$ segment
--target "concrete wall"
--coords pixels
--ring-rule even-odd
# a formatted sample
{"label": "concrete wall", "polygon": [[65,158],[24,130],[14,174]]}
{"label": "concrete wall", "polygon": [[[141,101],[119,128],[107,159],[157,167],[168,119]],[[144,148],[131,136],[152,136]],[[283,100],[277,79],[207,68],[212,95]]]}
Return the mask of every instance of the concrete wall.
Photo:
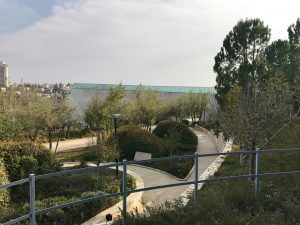
{"label": "concrete wall", "polygon": [[[89,89],[71,89],[71,92],[68,98],[72,102],[76,109],[78,115],[83,116],[85,110],[89,102],[92,98],[93,96],[97,95],[102,96],[104,100],[107,96],[109,92],[109,90]],[[188,93],[179,93],[161,92],[157,92],[158,96],[159,99],[163,101],[170,101],[175,100],[184,95]],[[209,94],[209,103],[210,107],[216,107],[216,101],[214,95],[215,94]],[[136,91],[126,91],[125,101],[127,99],[132,99],[135,97]]]}

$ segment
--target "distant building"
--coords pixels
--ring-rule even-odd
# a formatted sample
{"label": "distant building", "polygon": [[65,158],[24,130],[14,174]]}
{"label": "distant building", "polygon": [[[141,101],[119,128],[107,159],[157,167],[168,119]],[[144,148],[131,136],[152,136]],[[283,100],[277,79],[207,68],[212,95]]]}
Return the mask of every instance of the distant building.
{"label": "distant building", "polygon": [[0,87],[8,87],[9,84],[8,79],[8,67],[7,63],[6,65],[4,61],[0,61]]}

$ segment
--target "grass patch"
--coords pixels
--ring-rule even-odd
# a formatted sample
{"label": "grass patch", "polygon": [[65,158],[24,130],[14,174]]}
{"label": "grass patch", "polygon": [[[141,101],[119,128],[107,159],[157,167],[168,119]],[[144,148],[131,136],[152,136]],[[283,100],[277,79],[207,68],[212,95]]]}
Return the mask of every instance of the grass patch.
{"label": "grass patch", "polygon": [[[94,161],[94,158],[92,158],[96,150],[96,146],[90,146],[88,147],[80,148],[69,151],[65,151],[59,152],[55,155],[55,159],[60,162],[66,162],[83,161],[81,160],[90,161]],[[87,159],[91,159],[92,160],[87,160]]]}

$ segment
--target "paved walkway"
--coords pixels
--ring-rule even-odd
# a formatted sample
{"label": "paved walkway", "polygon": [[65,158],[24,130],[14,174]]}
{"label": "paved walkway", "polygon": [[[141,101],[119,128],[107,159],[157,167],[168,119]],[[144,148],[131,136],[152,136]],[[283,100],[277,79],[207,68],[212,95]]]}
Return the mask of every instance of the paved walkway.
{"label": "paved walkway", "polygon": [[[80,148],[87,147],[93,145],[95,145],[96,141],[96,137],[90,137],[86,138],[72,139],[64,141],[60,141],[58,145],[57,152],[59,152],[68,151]],[[52,145],[53,146],[52,149],[53,153],[55,151],[56,143],[57,142],[53,142]],[[43,145],[47,148],[49,148],[49,143],[44,143]]]}
{"label": "paved walkway", "polygon": [[[144,187],[149,187],[158,185],[178,183],[183,181],[165,172],[147,167],[142,166],[138,165],[128,165],[128,170],[138,175],[142,180],[144,184]],[[174,187],[169,188],[146,191],[142,193],[142,202],[148,205],[159,205],[167,201],[173,201],[179,198],[182,193],[187,189],[189,185],[182,186]],[[200,154],[209,153],[213,153],[217,152],[216,148],[214,143],[209,136],[201,132],[196,129],[193,129],[198,138],[198,142],[197,151]],[[60,142],[57,151],[66,151],[88,146],[91,145],[95,138],[81,138],[83,139],[78,139],[63,141]],[[200,176],[217,157],[216,155],[211,157],[199,158],[198,165],[198,173]],[[96,216],[84,224],[94,225],[98,224],[102,224],[103,219]],[[194,170],[189,175],[184,181],[194,181]],[[55,146],[55,143],[52,145]]]}
{"label": "paved walkway", "polygon": [[[165,184],[169,184],[181,182],[180,179],[176,179],[176,178],[168,174],[158,170],[154,170],[150,168],[143,167],[136,165],[129,165],[128,169],[134,172],[140,176],[144,182],[144,186],[147,187]],[[168,188],[153,190],[144,192],[142,196],[142,201],[148,205],[154,205],[163,203],[166,201],[172,201],[179,198],[179,197],[186,189],[190,185],[186,185],[182,186]],[[198,137],[198,143],[197,152],[200,154],[209,153],[213,153],[217,152],[214,144],[210,137],[195,129],[192,129]],[[216,155],[211,157],[199,158],[198,167],[198,175],[202,174],[205,170],[217,157]],[[194,181],[194,170],[187,179],[187,181]]]}
{"label": "paved walkway", "polygon": [[[166,184],[178,183],[183,181],[169,174],[165,172],[150,168],[138,165],[128,165],[128,170],[138,175],[139,179],[141,179],[143,183],[144,187],[148,187]],[[148,206],[159,205],[167,201],[173,201],[179,198],[182,193],[190,186],[188,184],[183,186],[173,187],[169,188],[147,191],[143,192],[141,197],[141,201]],[[217,152],[216,148],[213,142],[210,137],[199,131],[195,129],[192,129],[198,137],[198,143],[197,152],[200,154],[209,153],[213,153]],[[198,175],[202,174],[215,160],[218,157],[216,156],[211,157],[199,158],[198,165]],[[100,225],[105,224],[105,216],[103,213],[94,217],[88,221],[83,224],[85,225]],[[194,171],[189,174],[189,176],[184,181],[194,181]],[[123,169],[120,167],[121,171]]]}

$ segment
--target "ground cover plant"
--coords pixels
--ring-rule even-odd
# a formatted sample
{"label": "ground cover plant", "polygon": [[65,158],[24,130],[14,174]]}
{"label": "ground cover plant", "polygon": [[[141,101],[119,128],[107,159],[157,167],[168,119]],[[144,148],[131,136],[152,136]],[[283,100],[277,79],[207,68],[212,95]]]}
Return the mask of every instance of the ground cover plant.
{"label": "ground cover plant", "polygon": [[86,161],[94,161],[96,157],[95,158],[96,151],[96,147],[94,146],[90,146],[88,147],[80,148],[69,151],[59,152],[56,153],[55,158],[55,159],[61,163],[66,162]]}

